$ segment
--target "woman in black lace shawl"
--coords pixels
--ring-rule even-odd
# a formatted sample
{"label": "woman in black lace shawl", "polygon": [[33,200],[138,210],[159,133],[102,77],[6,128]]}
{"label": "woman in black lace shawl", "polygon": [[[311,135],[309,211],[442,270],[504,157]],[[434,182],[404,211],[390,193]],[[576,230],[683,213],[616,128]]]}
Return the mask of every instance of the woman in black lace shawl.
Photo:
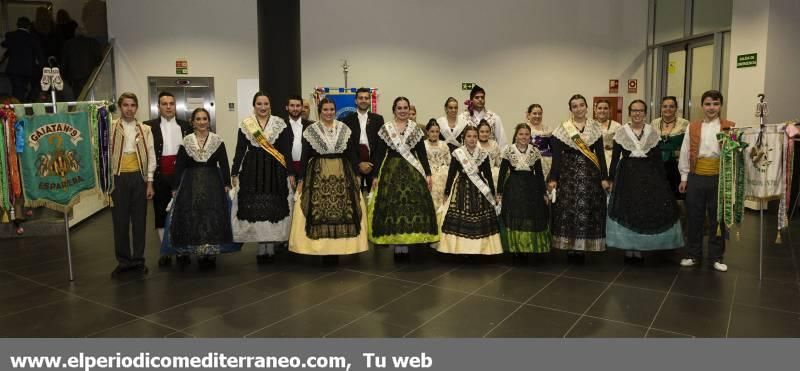
{"label": "woman in black lace shawl", "polygon": [[175,174],[173,187],[174,203],[170,219],[168,241],[178,255],[189,254],[198,255],[199,263],[213,265],[216,255],[226,252],[239,251],[240,245],[232,243],[232,236],[227,194],[231,187],[231,179],[229,171],[227,153],[222,139],[217,135],[209,131],[209,114],[204,108],[198,108],[191,114],[191,121],[195,132],[185,137],[177,155]]}
{"label": "woman in black lace shawl", "polygon": [[232,212],[232,225],[234,240],[238,242],[259,242],[257,260],[258,264],[268,263],[272,261],[275,245],[284,243],[288,240],[291,218],[291,190],[294,186],[294,176],[292,167],[287,165],[286,160],[291,161],[291,148],[293,140],[293,131],[281,118],[271,115],[271,105],[269,95],[258,91],[253,98],[254,115],[244,119],[239,126],[236,149],[232,169],[233,183],[237,190]]}
{"label": "woman in black lace shawl", "polygon": [[317,109],[321,120],[310,125],[303,131],[301,163],[301,169],[298,175],[298,195],[295,206],[289,244],[290,251],[301,254],[335,256],[362,252],[368,249],[366,221],[366,207],[360,192],[360,182],[357,177],[358,151],[357,139],[352,133],[347,125],[335,119],[336,108],[334,102],[328,99],[322,99]]}
{"label": "woman in black lace shawl", "polygon": [[632,122],[618,129],[614,137],[614,145],[611,166],[611,175],[614,185],[609,204],[606,232],[606,245],[626,250],[625,261],[631,263],[640,262],[642,258],[641,251],[673,249],[683,246],[683,242],[678,205],[667,181],[659,146],[660,137],[658,131],[644,122],[647,106],[642,100],[634,100],[629,106],[629,116]]}
{"label": "woman in black lace shawl", "polygon": [[410,103],[406,97],[399,97],[394,100],[392,108],[395,120],[385,123],[378,131],[378,139],[374,146],[372,162],[378,166],[379,174],[372,187],[373,197],[368,203],[369,239],[373,244],[394,246],[395,258],[407,257],[409,245],[424,245],[439,241],[436,212],[431,195],[432,184],[431,171],[428,161],[425,144],[425,134],[409,116]]}
{"label": "woman in black lace shawl", "polygon": [[583,252],[599,252],[605,250],[606,189],[610,187],[607,177],[607,170],[601,130],[595,121],[587,117],[587,100],[579,93],[570,98],[569,105],[572,115],[571,119],[561,124],[553,131],[551,143],[553,154],[553,162],[549,177],[549,189],[555,189],[557,196],[552,208],[552,248],[568,250],[568,255],[579,262],[583,259]]}

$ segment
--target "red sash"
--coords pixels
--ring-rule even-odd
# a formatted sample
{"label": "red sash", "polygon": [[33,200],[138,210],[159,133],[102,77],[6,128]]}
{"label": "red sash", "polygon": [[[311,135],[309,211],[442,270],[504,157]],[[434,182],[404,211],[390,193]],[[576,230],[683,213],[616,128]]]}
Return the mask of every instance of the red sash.
{"label": "red sash", "polygon": [[301,167],[301,161],[292,161],[291,164],[292,169],[294,172],[294,174],[299,174]]}
{"label": "red sash", "polygon": [[368,146],[364,144],[360,144],[359,147],[359,160],[362,162],[369,162],[370,160],[370,153],[369,148]]}
{"label": "red sash", "polygon": [[161,174],[170,175],[174,174],[177,157],[175,154],[171,156],[161,156],[159,165]]}

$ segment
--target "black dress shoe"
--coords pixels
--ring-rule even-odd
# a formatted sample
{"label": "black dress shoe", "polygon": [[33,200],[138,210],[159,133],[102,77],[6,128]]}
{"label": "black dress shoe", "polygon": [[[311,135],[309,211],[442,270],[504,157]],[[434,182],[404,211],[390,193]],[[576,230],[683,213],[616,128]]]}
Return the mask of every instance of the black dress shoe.
{"label": "black dress shoe", "polygon": [[216,266],[216,257],[212,256],[203,256],[198,259],[198,265],[200,269],[205,269],[212,268]]}
{"label": "black dress shoe", "polygon": [[269,264],[274,262],[274,255],[270,254],[264,254],[262,255],[257,255],[257,263],[258,265],[262,265]]}
{"label": "black dress shoe", "polygon": [[334,266],[338,264],[339,260],[339,256],[337,255],[326,255],[322,257],[322,261],[324,266]]}
{"label": "black dress shoe", "polygon": [[190,265],[191,263],[191,257],[188,255],[180,255],[176,257],[176,261],[179,266],[183,266]]}
{"label": "black dress shoe", "polygon": [[160,267],[164,267],[171,266],[172,264],[172,257],[169,255],[163,255],[165,256],[161,256],[158,261],[158,266]]}
{"label": "black dress shoe", "polygon": [[407,253],[396,253],[398,252],[394,253],[394,260],[397,262],[408,262],[409,260],[409,254]]}
{"label": "black dress shoe", "polygon": [[126,269],[120,265],[118,265],[111,273],[111,278],[116,278],[122,273],[123,273]]}
{"label": "black dress shoe", "polygon": [[583,252],[579,251],[568,251],[568,262],[574,264],[583,264],[585,261],[585,255]]}
{"label": "black dress shoe", "polygon": [[146,265],[142,264],[135,268],[138,272],[145,275],[149,273],[149,270]]}

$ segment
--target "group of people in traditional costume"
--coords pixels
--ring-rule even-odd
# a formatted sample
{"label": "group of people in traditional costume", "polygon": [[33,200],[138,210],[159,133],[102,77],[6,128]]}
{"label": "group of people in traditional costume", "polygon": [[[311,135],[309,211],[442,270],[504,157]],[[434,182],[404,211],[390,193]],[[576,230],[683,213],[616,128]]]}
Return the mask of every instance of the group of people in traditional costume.
{"label": "group of people in traditional costume", "polygon": [[604,252],[607,246],[625,250],[625,263],[642,262],[644,251],[676,249],[684,245],[678,200],[684,195],[688,219],[688,256],[681,260],[681,266],[693,266],[701,260],[706,212],[709,218],[709,256],[715,269],[724,272],[724,226],[716,222],[716,193],[719,170],[718,134],[735,124],[719,118],[722,94],[712,90],[702,96],[704,119],[691,123],[676,117],[677,99],[665,96],[661,104],[662,117],[646,124],[647,103],[636,99],[628,105],[629,123],[622,125],[610,119],[610,102],[602,100],[594,105],[594,118],[590,118],[588,100],[578,93],[569,99],[570,118],[550,131],[543,123],[543,106],[534,103],[527,108],[527,121],[515,126],[511,142],[507,144],[500,115],[485,108],[485,91],[477,85],[471,92],[467,110],[459,115],[457,99],[450,97],[444,103],[445,115],[420,127],[414,120],[416,112],[408,98],[398,97],[393,101],[391,121],[370,111],[371,91],[363,87],[356,92],[356,111],[337,121],[335,101],[322,98],[317,107],[319,120],[313,123],[303,116],[304,101],[298,95],[288,98],[286,120],[272,115],[270,96],[260,91],[253,98],[253,115],[241,121],[231,168],[223,140],[209,129],[210,115],[204,108],[195,109],[189,123],[175,119],[175,97],[166,92],[159,95],[159,118],[141,124],[134,118],[139,102],[133,93],[121,94],[118,103],[122,116],[112,125],[110,153],[115,185],[112,192],[115,250],[119,264],[111,276],[133,269],[147,274],[143,256],[147,199],[154,199],[155,222],[162,245],[159,266],[171,265],[173,255],[180,266],[190,264],[194,254],[200,266],[214,266],[217,254],[239,251],[242,243],[258,243],[257,264],[271,263],[279,245],[297,254],[316,255],[332,265],[339,256],[367,251],[370,245],[392,247],[396,260],[408,259],[410,249],[431,246],[441,253],[476,255],[512,254],[515,262],[524,261],[529,254],[547,254],[551,249],[566,250],[570,262],[582,262],[586,253]]}

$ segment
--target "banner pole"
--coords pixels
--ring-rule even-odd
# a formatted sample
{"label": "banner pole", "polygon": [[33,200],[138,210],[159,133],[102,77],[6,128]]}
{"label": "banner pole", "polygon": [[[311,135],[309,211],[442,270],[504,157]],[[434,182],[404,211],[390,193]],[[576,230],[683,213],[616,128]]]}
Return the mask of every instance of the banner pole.
{"label": "banner pole", "polygon": [[[64,226],[66,243],[67,257],[68,261],[69,281],[74,283],[74,276],[71,250],[71,246],[69,224],[69,212],[66,208],[64,211]],[[56,84],[56,80],[60,81],[57,68],[54,72],[51,68],[45,68],[43,73],[49,81],[49,89],[51,93],[52,107],[54,114],[58,113],[57,108],[56,89],[60,84]]]}
{"label": "banner pole", "polygon": [[[764,133],[765,123],[765,117],[768,112],[767,104],[765,101],[765,94],[757,94],[758,102],[756,106],[756,115],[759,119],[759,133],[756,146],[761,146]],[[762,281],[763,277],[763,266],[764,232],[764,211],[765,203],[762,199],[759,203],[760,214],[759,243],[759,281]]]}

